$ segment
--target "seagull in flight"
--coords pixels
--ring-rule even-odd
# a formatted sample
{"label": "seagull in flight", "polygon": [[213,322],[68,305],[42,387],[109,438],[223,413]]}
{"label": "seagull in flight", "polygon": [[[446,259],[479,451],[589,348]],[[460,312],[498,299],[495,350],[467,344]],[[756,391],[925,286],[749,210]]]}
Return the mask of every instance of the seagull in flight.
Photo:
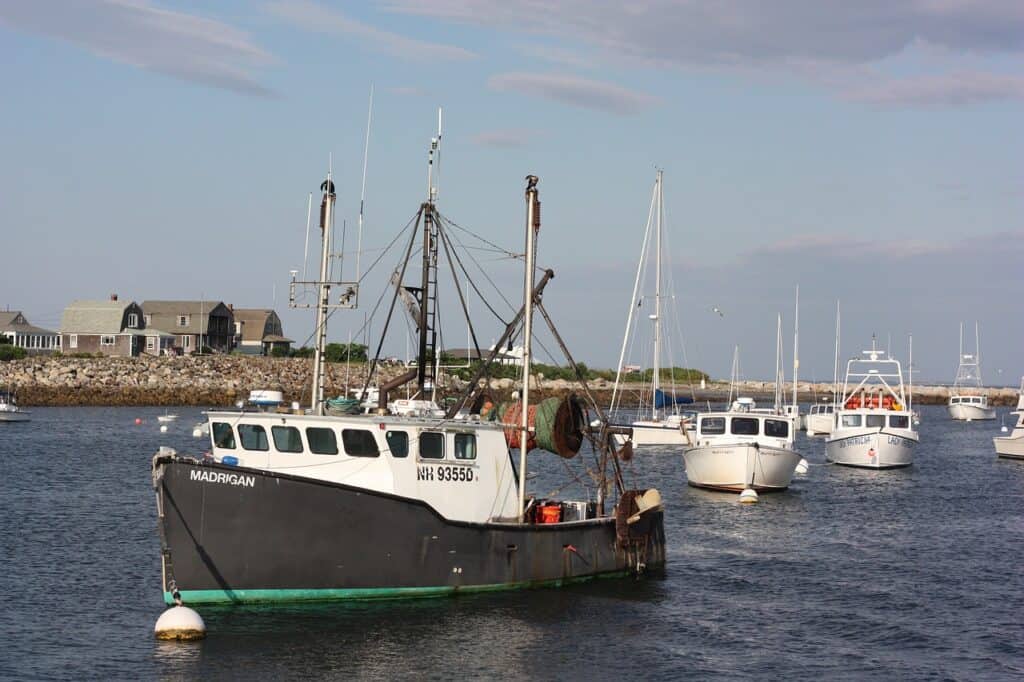
{"label": "seagull in flight", "polygon": [[716,313],[721,317],[724,317],[724,314],[719,307],[715,306],[713,306],[711,310]]}

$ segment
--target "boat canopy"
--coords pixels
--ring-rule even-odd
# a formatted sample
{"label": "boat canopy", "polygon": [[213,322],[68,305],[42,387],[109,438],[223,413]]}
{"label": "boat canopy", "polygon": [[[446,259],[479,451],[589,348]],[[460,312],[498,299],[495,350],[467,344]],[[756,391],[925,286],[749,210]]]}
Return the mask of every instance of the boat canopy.
{"label": "boat canopy", "polygon": [[654,401],[654,408],[659,409],[678,404],[691,404],[694,402],[693,398],[686,396],[675,396],[668,394],[658,388],[655,392]]}

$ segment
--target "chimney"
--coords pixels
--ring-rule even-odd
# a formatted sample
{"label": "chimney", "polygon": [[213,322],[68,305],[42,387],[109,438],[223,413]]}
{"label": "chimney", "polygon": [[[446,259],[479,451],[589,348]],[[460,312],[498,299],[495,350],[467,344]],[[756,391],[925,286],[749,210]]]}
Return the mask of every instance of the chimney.
{"label": "chimney", "polygon": [[229,303],[227,307],[228,307],[229,311],[233,312],[233,303]]}
{"label": "chimney", "polygon": [[110,301],[114,302],[118,301],[118,294],[114,293],[113,292],[110,296]]}

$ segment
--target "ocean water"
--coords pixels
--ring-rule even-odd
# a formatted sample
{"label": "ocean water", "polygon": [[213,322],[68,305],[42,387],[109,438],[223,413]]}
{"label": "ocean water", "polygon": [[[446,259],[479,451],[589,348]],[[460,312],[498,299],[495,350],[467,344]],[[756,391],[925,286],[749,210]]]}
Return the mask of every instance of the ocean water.
{"label": "ocean water", "polygon": [[[181,408],[179,421],[161,435],[153,408],[35,408],[30,423],[0,426],[0,679],[434,678],[649,679],[841,678],[866,679],[1022,679],[1024,665],[1024,463],[996,459],[991,440],[1000,422],[952,423],[940,407],[925,407],[914,467],[875,473],[826,465],[821,437],[797,442],[812,467],[788,492],[763,496],[757,506],[738,505],[736,496],[688,488],[680,455],[648,450],[637,455],[626,478],[661,489],[665,502],[669,565],[663,577],[602,581],[566,588],[415,601],[263,607],[200,608],[210,633],[202,643],[157,643],[151,631],[163,608],[150,458],[160,444],[194,452],[199,445],[189,437],[200,411]],[[557,458],[538,455],[530,461],[540,489],[564,472]]]}

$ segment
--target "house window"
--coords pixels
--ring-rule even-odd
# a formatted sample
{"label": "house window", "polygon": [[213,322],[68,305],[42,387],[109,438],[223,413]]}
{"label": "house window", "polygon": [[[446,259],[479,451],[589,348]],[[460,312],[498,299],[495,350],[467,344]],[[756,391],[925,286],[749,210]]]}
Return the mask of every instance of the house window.
{"label": "house window", "polygon": [[187,315],[180,315],[182,316],[178,316],[178,326],[183,327],[187,326],[189,321]]}
{"label": "house window", "polygon": [[100,346],[114,346],[116,343],[116,336],[103,335],[100,339]]}
{"label": "house window", "polygon": [[70,334],[69,337],[69,348],[74,349],[78,347],[78,334]]}
{"label": "house window", "polygon": [[138,315],[135,313],[130,313],[128,316],[128,328],[138,328]]}
{"label": "house window", "polygon": [[342,437],[345,453],[350,456],[369,457],[375,457],[379,456],[379,450],[373,432],[365,429],[342,429]]}
{"label": "house window", "polygon": [[150,314],[145,314],[144,317],[146,325],[149,326],[152,324],[152,315]]}
{"label": "house window", "polygon": [[156,337],[149,336],[151,337],[147,337],[146,346],[147,351],[151,351],[155,350],[156,346]]}
{"label": "house window", "polygon": [[191,337],[189,336],[184,336],[182,337],[183,343],[183,348],[188,349],[190,349],[191,345]]}

